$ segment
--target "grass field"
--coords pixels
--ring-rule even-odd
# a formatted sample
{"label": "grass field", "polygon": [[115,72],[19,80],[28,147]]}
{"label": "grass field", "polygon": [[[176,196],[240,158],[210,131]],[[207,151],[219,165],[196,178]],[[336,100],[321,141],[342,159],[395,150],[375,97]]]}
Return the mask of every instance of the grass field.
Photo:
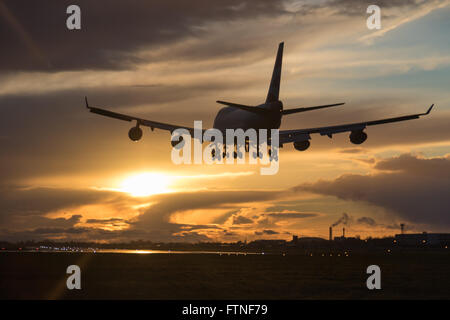
{"label": "grass field", "polygon": [[[34,253],[0,252],[0,298],[5,299],[450,299],[450,255],[446,250],[434,251],[360,254],[352,254],[348,257],[328,256],[283,255],[279,254],[253,255],[178,254]],[[366,286],[366,267],[372,264],[380,265],[382,290],[368,290]],[[68,290],[65,283],[68,276],[65,272],[67,267],[73,264],[81,267],[82,290]]]}

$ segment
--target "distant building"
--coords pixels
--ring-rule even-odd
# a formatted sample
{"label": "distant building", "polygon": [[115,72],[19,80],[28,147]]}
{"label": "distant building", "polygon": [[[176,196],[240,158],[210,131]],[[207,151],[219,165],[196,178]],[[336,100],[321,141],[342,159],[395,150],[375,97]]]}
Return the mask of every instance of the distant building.
{"label": "distant building", "polygon": [[398,244],[403,245],[442,245],[450,243],[450,233],[432,233],[422,232],[424,233],[412,234],[399,234],[395,235],[395,240]]}
{"label": "distant building", "polygon": [[255,240],[249,243],[248,245],[251,246],[256,246],[273,247],[282,246],[286,244],[286,240],[268,239],[269,240],[263,239],[258,239],[260,240]]}
{"label": "distant building", "polygon": [[334,237],[334,241],[343,241],[350,240],[348,241],[353,240],[359,240],[358,238],[354,237],[349,237],[341,236],[339,237]]}

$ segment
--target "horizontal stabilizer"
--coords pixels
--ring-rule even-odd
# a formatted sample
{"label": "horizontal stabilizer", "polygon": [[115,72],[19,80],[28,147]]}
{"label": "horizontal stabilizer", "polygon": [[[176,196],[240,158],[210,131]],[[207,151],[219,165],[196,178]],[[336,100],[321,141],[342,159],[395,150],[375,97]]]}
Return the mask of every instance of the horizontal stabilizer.
{"label": "horizontal stabilizer", "polygon": [[287,109],[282,111],[283,116],[284,115],[302,112],[310,111],[319,109],[332,107],[339,106],[344,104],[346,103],[336,103],[338,104],[323,105],[319,106],[307,107],[303,107],[291,109]]}
{"label": "horizontal stabilizer", "polygon": [[229,107],[233,107],[241,109],[247,111],[260,114],[268,112],[267,111],[267,110],[260,108],[252,106],[245,105],[228,102],[222,101],[218,100],[220,101],[216,101],[217,103],[229,106]]}

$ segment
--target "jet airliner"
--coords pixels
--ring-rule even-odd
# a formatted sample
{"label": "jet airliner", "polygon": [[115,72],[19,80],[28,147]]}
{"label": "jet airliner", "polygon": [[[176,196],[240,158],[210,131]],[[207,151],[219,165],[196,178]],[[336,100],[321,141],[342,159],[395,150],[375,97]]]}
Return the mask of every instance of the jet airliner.
{"label": "jet airliner", "polygon": [[[279,97],[284,41],[279,45],[268,93],[265,102],[259,105],[253,106],[217,100],[217,103],[227,106],[219,110],[215,118],[213,128],[218,129],[224,133],[226,129],[241,129],[245,131],[252,128],[256,130],[261,129],[280,129],[282,117],[287,115],[343,105],[343,103],[288,109],[284,109]],[[350,141],[354,144],[362,144],[367,138],[366,127],[370,126],[415,119],[429,114],[434,104],[424,113],[415,114],[369,121],[330,126],[279,131],[279,146],[289,143],[293,143],[294,148],[299,151],[303,151],[309,148],[310,144],[311,134],[325,135],[331,138],[334,134],[348,132]],[[141,139],[143,134],[141,126],[149,127],[152,131],[156,128],[172,132],[177,129],[187,129],[193,137],[194,128],[153,121],[90,106],[85,96],[86,107],[93,113],[125,121],[137,123],[129,131],[128,136],[133,142]],[[172,141],[173,146],[181,142],[181,138],[177,141]]]}

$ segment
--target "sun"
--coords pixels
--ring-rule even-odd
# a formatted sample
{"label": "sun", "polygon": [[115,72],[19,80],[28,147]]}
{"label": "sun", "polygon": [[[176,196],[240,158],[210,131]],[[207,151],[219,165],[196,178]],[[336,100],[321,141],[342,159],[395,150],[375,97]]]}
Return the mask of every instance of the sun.
{"label": "sun", "polygon": [[154,194],[165,193],[170,191],[169,186],[172,179],[168,176],[163,174],[157,173],[140,173],[128,177],[122,181],[120,191],[128,193],[132,196],[137,197],[144,197],[149,196]]}

